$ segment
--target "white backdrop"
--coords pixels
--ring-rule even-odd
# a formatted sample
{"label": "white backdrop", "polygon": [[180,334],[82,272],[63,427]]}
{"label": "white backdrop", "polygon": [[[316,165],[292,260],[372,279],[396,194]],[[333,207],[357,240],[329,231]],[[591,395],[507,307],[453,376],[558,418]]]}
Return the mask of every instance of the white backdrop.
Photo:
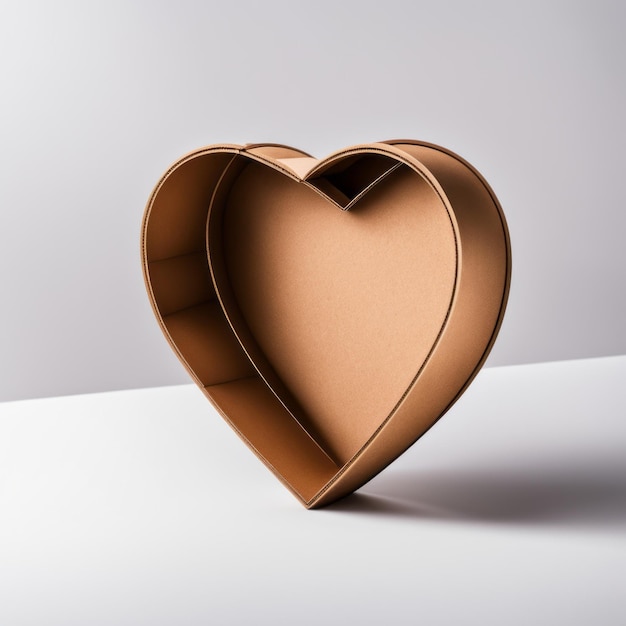
{"label": "white backdrop", "polygon": [[624,5],[619,2],[330,2],[279,2],[133,1],[81,2],[1,2],[0,231],[0,400],[178,383],[188,380],[161,336],[145,295],[139,263],[139,226],[147,196],[165,168],[182,154],[205,143],[274,141],[291,144],[320,156],[350,144],[404,136],[438,143],[458,152],[480,169],[497,193],[509,220],[514,256],[513,284],[507,317],[489,364],[506,364],[626,353],[626,267],[623,241],[626,224],[622,145],[626,139]]}

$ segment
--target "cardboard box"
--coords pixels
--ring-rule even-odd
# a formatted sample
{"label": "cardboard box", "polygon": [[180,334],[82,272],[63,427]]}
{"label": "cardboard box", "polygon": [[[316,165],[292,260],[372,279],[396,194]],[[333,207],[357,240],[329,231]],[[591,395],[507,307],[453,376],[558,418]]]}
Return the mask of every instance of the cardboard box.
{"label": "cardboard box", "polygon": [[460,157],[440,147],[417,141],[400,140],[349,147],[321,160],[293,148],[277,145],[214,145],[195,151],[175,163],[160,180],[147,204],[142,231],[142,257],[147,290],[161,328],[186,369],[234,430],[307,508],[325,505],[359,488],[403,452],[445,413],[475,376],[485,360],[500,327],[509,290],[511,263],[510,246],[505,219],[496,197],[479,173]]}

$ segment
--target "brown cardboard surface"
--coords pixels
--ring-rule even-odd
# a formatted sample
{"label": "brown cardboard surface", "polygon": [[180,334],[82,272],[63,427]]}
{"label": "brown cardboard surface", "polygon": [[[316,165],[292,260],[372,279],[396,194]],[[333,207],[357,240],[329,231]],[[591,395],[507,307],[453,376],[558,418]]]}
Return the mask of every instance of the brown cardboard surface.
{"label": "brown cardboard surface", "polygon": [[307,507],[324,505],[353,491],[390,463],[439,419],[475,376],[492,346],[504,313],[510,278],[510,248],[505,220],[492,190],[469,164],[441,147],[405,140],[351,147],[320,161],[287,145],[211,146],[188,155],[172,166],[158,184],[146,208],[142,237],[143,265],[149,296],[164,333],[189,372],[239,435]]}

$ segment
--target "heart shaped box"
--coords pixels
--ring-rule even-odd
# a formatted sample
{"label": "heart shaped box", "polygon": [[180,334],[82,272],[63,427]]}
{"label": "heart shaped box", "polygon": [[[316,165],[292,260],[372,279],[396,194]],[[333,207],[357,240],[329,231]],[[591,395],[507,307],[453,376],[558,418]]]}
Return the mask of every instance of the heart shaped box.
{"label": "heart shaped box", "polygon": [[463,159],[441,147],[417,141],[399,140],[349,147],[319,161],[301,151],[283,145],[213,145],[191,153],[174,164],[159,181],[147,205],[142,230],[142,260],[148,295],[164,334],[188,372],[235,431],[307,508],[323,506],[358,489],[410,446],[442,416],[468,386],[486,359],[501,324],[509,291],[511,259],[507,224],[497,199],[481,175]]}

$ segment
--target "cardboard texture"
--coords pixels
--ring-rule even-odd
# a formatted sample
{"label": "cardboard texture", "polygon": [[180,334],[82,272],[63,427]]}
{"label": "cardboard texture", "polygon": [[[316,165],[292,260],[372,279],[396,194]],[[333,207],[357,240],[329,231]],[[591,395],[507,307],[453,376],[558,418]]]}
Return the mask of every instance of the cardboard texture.
{"label": "cardboard texture", "polygon": [[142,231],[142,258],[147,290],[161,328],[186,369],[233,429],[307,508],[325,505],[358,489],[416,441],[446,412],[479,371],[499,331],[508,295],[511,261],[507,225],[496,197],[479,173],[460,157],[440,147],[418,141],[400,140],[349,147],[320,161],[294,148],[277,145],[214,145],[199,150],[177,161],[160,180],[147,204]]}

